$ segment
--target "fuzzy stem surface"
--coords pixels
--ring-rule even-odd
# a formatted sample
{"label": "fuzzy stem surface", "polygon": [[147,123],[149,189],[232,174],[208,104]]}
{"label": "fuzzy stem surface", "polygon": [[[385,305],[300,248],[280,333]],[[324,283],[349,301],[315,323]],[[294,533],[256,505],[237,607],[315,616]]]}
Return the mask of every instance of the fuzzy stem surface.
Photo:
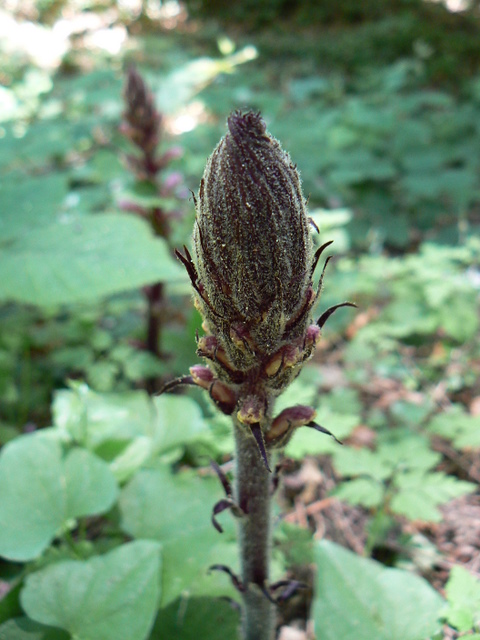
{"label": "fuzzy stem surface", "polygon": [[236,459],[235,496],[237,503],[246,515],[239,519],[239,534],[241,579],[245,587],[242,626],[242,640],[273,640],[275,627],[275,605],[262,593],[261,588],[268,588],[269,580],[269,563],[271,548],[271,475],[266,469],[254,438],[234,420]]}

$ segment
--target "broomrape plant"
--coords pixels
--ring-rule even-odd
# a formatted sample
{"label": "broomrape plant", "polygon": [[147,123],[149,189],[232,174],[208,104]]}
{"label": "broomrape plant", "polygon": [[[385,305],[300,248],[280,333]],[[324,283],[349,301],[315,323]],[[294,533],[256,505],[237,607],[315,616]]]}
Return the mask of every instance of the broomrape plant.
{"label": "broomrape plant", "polygon": [[299,175],[289,156],[268,132],[260,114],[235,112],[228,119],[228,130],[208,160],[195,202],[197,214],[193,234],[193,256],[185,246],[184,253],[176,252],[189,275],[194,291],[195,306],[202,315],[205,335],[197,339],[198,353],[207,364],[191,366],[190,375],[168,383],[165,391],[179,384],[194,384],[207,390],[219,410],[232,417],[235,440],[235,485],[233,489],[221,470],[215,465],[227,496],[214,506],[212,520],[217,529],[222,530],[214,516],[229,508],[238,519],[241,575],[236,577],[228,567],[217,565],[211,568],[227,572],[242,595],[243,603],[242,631],[244,640],[271,640],[274,633],[276,604],[286,599],[301,585],[284,581],[274,584],[269,583],[269,559],[271,544],[271,496],[279,469],[272,475],[276,452],[285,446],[297,427],[306,426],[331,435],[329,431],[314,422],[315,410],[307,406],[294,406],[274,415],[275,400],[298,375],[303,365],[314,354],[323,324],[337,308],[355,304],[344,302],[331,307],[314,323],[311,315],[322,287],[327,258],[317,286],[313,285],[313,275],[321,254],[331,242],[326,242],[314,252],[308,215]]}

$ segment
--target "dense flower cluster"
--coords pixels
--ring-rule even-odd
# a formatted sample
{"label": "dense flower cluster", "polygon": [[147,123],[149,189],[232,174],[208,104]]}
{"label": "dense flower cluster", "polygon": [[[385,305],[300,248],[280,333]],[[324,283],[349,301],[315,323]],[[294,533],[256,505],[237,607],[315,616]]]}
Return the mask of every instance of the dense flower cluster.
{"label": "dense flower cluster", "polygon": [[314,289],[312,276],[320,255],[327,243],[314,252],[309,221],[299,175],[289,156],[266,130],[265,124],[259,114],[234,112],[228,119],[228,130],[208,160],[196,201],[197,215],[193,234],[194,246],[193,258],[185,247],[185,255],[177,253],[188,271],[195,293],[195,303],[204,319],[205,335],[198,339],[198,354],[208,360],[208,366],[194,366],[190,370],[192,382],[208,390],[212,398],[224,413],[235,415],[237,426],[251,429],[266,462],[268,448],[284,445],[296,427],[304,425],[313,426],[314,410],[307,407],[291,407],[272,420],[274,400],[298,374],[303,363],[312,356],[319,339],[321,327],[329,315],[343,303],[327,311],[316,324],[312,324],[312,309],[320,291],[322,278],[318,287]]}

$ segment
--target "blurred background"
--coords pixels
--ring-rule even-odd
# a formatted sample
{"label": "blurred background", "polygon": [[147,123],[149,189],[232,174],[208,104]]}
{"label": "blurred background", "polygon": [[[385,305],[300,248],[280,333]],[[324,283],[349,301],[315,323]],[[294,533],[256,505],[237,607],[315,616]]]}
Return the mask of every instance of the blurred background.
{"label": "blurred background", "polygon": [[[127,416],[139,415],[133,397],[146,398],[197,362],[194,339],[201,322],[191,303],[189,280],[174,257],[174,248],[189,245],[194,216],[194,198],[207,158],[224,132],[226,119],[232,109],[260,109],[268,127],[299,167],[313,222],[316,245],[335,240],[318,314],[332,304],[353,299],[359,310],[341,310],[328,322],[319,351],[292,392],[290,402],[314,403],[324,424],[349,445],[340,453],[318,435],[298,436],[286,453],[295,460],[280,500],[291,524],[393,565],[418,566],[434,586],[442,590],[450,567],[458,561],[480,575],[479,549],[480,413],[480,4],[472,0],[343,0],[185,0],[4,0],[0,9],[0,444],[50,425],[66,426],[93,407],[113,426],[120,419],[112,407],[124,407]],[[228,463],[231,441],[228,426],[214,415],[205,397],[195,390],[191,395],[203,427],[175,440],[174,464],[200,468],[208,455]],[[90,448],[116,466],[119,483],[131,478],[152,453],[147,447],[138,458],[118,458],[149,429],[140,423],[123,433],[117,449],[106,447],[107,435]],[[339,500],[319,508],[307,506],[333,495]],[[295,615],[306,620],[309,603],[303,602]]]}

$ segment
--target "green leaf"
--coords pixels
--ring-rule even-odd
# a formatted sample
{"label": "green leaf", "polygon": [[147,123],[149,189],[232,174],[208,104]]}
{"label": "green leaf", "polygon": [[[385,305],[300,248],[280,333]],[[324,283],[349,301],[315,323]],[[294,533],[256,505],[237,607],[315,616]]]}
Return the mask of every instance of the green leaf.
{"label": "green leaf", "polygon": [[[129,443],[121,452],[116,454],[114,459],[110,464],[110,468],[118,482],[124,482],[130,478],[151,456],[152,450],[152,442],[150,438],[143,436],[138,436]],[[114,444],[114,441],[110,441],[105,444]]]}
{"label": "green leaf", "polygon": [[364,475],[381,482],[386,479],[391,475],[392,470],[391,466],[379,455],[367,449],[355,449],[351,447],[341,447],[334,451],[334,464],[337,471],[345,477]]}
{"label": "green leaf", "polygon": [[177,396],[165,394],[154,399],[154,405],[156,412],[155,418],[154,449],[158,452],[164,452],[196,439],[208,430],[198,403],[185,396]]}
{"label": "green leaf", "polygon": [[480,416],[473,416],[467,413],[461,405],[453,405],[449,410],[435,416],[427,426],[428,430],[443,437],[453,441],[455,447],[459,448],[480,447]]}
{"label": "green leaf", "polygon": [[[464,343],[475,338],[478,332],[479,326],[478,309],[474,289],[463,292],[458,291],[452,300],[447,303],[440,313],[440,324],[446,333],[455,340],[460,343]],[[450,312],[453,306],[455,309],[455,313]]]}
{"label": "green leaf", "polygon": [[181,279],[183,274],[170,255],[165,241],[153,235],[147,223],[131,215],[116,213],[105,213],[76,218],[72,217],[58,223],[46,226],[33,233],[26,233],[3,248],[0,254],[0,299],[15,301],[42,306],[53,306],[86,301],[142,286],[153,282]]}
{"label": "green leaf", "polygon": [[26,617],[11,619],[0,626],[0,640],[69,640],[70,636],[62,630],[39,624]]}
{"label": "green leaf", "polygon": [[287,408],[298,404],[305,405],[310,405],[314,403],[317,394],[317,390],[314,384],[310,384],[304,380],[307,377],[308,369],[304,369],[299,376],[279,397],[275,405],[275,411],[277,415],[283,410]]}
{"label": "green leaf", "polygon": [[197,58],[182,65],[177,65],[171,73],[163,79],[160,87],[155,96],[157,107],[167,113],[174,113],[192,99],[195,94],[217,78],[220,74],[233,72],[236,66],[255,59],[258,55],[256,49],[252,46],[248,46],[228,56],[218,59],[205,57]]}
{"label": "green leaf", "polygon": [[178,638],[182,640],[196,640],[200,639],[217,640],[234,640],[238,638],[239,620],[239,613],[233,609],[231,605],[218,599],[208,598],[185,598],[174,602],[167,607],[160,610],[148,640],[162,640]]}
{"label": "green leaf", "polygon": [[80,442],[89,449],[94,449],[110,439],[130,440],[136,437],[148,434],[151,428],[154,413],[151,401],[145,392],[139,391],[120,394],[102,394],[92,391],[86,384],[71,383],[72,390],[62,390],[55,393],[53,407],[54,425],[76,441]]}
{"label": "green leaf", "polygon": [[439,522],[443,516],[435,506],[443,504],[454,498],[459,497],[475,490],[476,484],[460,480],[440,472],[430,473],[415,470],[395,475],[394,484],[398,491],[391,501],[390,508],[396,513],[407,517],[412,520]]}
{"label": "green leaf", "polygon": [[367,478],[358,478],[356,479],[344,482],[337,486],[333,494],[339,499],[354,505],[360,505],[369,508],[379,506],[382,502],[384,498],[384,490],[383,486],[374,480]]}
{"label": "green leaf", "polygon": [[211,434],[197,402],[185,396],[162,395],[151,400],[143,391],[130,392],[122,394],[96,393],[83,384],[72,383],[72,391],[60,391],[56,393],[53,410],[55,423],[61,431],[66,431],[70,437],[100,454],[104,453],[109,442],[123,442],[123,447],[117,447],[116,455],[107,457],[117,480],[124,481],[129,477],[149,459],[155,456],[185,445],[203,436]]}
{"label": "green leaf", "polygon": [[[322,453],[331,453],[336,451],[339,446],[331,437],[320,433],[311,428],[304,427],[297,429],[292,439],[288,444],[285,451],[287,456],[298,459],[302,458],[306,455],[316,455]],[[354,415],[335,413],[326,408],[319,410],[315,421],[330,430],[337,438],[341,440],[349,436],[359,421],[358,416]]]}
{"label": "green leaf", "polygon": [[456,565],[452,569],[445,590],[449,606],[445,614],[446,621],[453,627],[462,633],[471,630],[474,626],[480,622],[480,581],[461,566]]}
{"label": "green leaf", "polygon": [[67,511],[68,516],[77,518],[82,516],[95,515],[105,512],[114,504],[117,496],[117,487],[114,476],[105,462],[85,449],[75,448],[66,455],[65,466]]}
{"label": "green leaf", "polygon": [[49,544],[64,520],[66,509],[66,501],[65,488],[62,482],[62,452],[59,443],[34,434],[18,438],[6,444],[0,455],[0,494],[2,498],[0,502],[0,555],[16,561],[25,561],[37,557]]}
{"label": "green leaf", "polygon": [[363,558],[329,541],[321,541],[316,547],[317,580],[313,612],[317,635],[324,640],[335,640],[350,638],[357,640],[423,640],[436,632],[439,626],[437,621],[443,601],[439,594],[424,580],[410,573],[385,567],[369,559]]}
{"label": "green leaf", "polygon": [[109,391],[113,388],[119,372],[118,364],[105,359],[102,359],[88,366],[87,375],[87,383],[99,391]]}
{"label": "green leaf", "polygon": [[6,444],[0,455],[0,492],[2,496],[0,503],[0,555],[12,560],[23,561],[34,559],[43,552],[68,520],[84,515],[97,514],[107,511],[114,503],[117,492],[115,480],[107,465],[91,453],[76,449],[70,452],[64,460],[61,445],[49,434],[42,432],[20,437]]}
{"label": "green leaf", "polygon": [[159,596],[160,558],[160,545],[147,541],[135,541],[121,546],[102,556],[98,556],[85,561],[65,561],[56,563],[28,576],[20,599],[26,614],[40,623],[59,627],[66,630],[77,640],[142,640],[147,637],[153,623]]}
{"label": "green leaf", "polygon": [[[5,576],[4,566],[0,568],[0,573],[2,577],[0,580],[2,594],[0,598],[0,625],[4,622],[10,619],[22,615],[22,611],[20,606],[19,597],[22,584],[21,581],[21,575],[13,577],[14,576]],[[7,581],[4,582],[3,578],[7,578]],[[9,568],[7,564],[7,573]]]}
{"label": "green leaf", "polygon": [[389,465],[392,471],[400,471],[406,469],[416,470],[423,472],[433,468],[441,459],[441,454],[432,450],[428,439],[413,432],[407,428],[399,428],[391,432],[385,432],[381,438],[376,454],[382,459],[385,464]]}
{"label": "green leaf", "polygon": [[281,521],[275,528],[274,532],[275,546],[283,555],[287,566],[298,565],[309,565],[313,563],[313,549],[314,543],[311,531],[300,526]]}
{"label": "green leaf", "polygon": [[14,173],[3,176],[0,186],[0,238],[1,246],[4,247],[6,242],[13,241],[17,238],[37,230],[41,227],[51,224],[56,221],[62,203],[67,194],[66,179],[63,174],[54,174],[38,177],[26,177],[20,174]]}
{"label": "green leaf", "polygon": [[215,563],[231,564],[236,547],[230,543],[234,526],[230,513],[218,517],[225,529],[222,540],[213,526],[210,519],[213,506],[223,495],[216,478],[201,478],[191,473],[181,473],[174,475],[165,466],[160,468],[139,471],[123,490],[120,497],[121,525],[126,533],[136,538],[157,540],[162,543],[164,568],[162,606],[166,606],[186,591],[199,595],[211,595],[218,592],[219,585],[225,591],[227,584],[223,576],[206,576],[208,567]]}

